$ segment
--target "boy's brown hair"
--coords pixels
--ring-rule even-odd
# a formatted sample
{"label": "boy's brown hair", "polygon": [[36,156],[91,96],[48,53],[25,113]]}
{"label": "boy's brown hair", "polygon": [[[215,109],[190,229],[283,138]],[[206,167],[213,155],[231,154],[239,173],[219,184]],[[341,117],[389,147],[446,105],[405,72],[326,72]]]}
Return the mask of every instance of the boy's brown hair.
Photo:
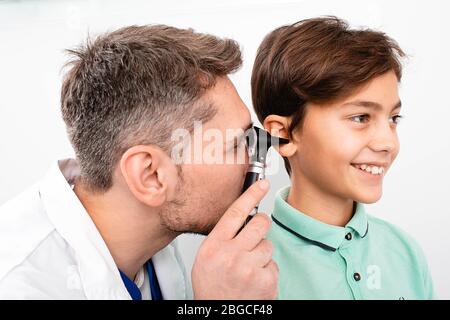
{"label": "boy's brown hair", "polygon": [[[384,33],[368,29],[357,30],[349,28],[346,22],[336,17],[323,17],[303,20],[296,23],[278,28],[267,35],[259,47],[253,69],[251,82],[253,107],[261,123],[270,114],[291,117],[291,123],[288,130],[290,137],[294,129],[301,127],[305,112],[308,103],[328,103],[348,96],[356,89],[371,79],[387,72],[393,70],[400,82],[402,74],[402,68],[400,58],[406,56],[398,44]],[[291,170],[288,160],[284,158],[286,169],[290,175]]]}

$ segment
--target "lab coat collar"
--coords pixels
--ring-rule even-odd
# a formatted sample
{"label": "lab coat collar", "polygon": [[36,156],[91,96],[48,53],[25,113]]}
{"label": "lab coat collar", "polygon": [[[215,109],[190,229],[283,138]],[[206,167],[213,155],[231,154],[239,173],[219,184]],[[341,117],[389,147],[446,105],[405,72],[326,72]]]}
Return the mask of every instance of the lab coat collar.
{"label": "lab coat collar", "polygon": [[123,283],[116,265],[105,243],[95,225],[72,189],[70,185],[79,173],[79,168],[75,160],[71,159],[59,160],[58,164],[53,166],[40,185],[40,195],[49,218],[52,222],[56,229],[75,251],[78,271],[80,275],[80,283],[88,299],[131,299]]}
{"label": "lab coat collar", "polygon": [[152,258],[153,263],[162,295],[164,300],[188,300],[192,299],[192,292],[190,291],[189,284],[183,262],[177,248],[176,240],[155,254]]}

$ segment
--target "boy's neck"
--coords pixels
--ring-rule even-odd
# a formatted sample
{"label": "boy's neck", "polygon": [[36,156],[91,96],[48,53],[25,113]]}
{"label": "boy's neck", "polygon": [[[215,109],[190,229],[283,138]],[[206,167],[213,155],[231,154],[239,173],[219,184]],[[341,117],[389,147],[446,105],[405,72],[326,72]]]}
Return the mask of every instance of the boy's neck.
{"label": "boy's neck", "polygon": [[300,179],[291,177],[292,184],[287,199],[287,201],[292,207],[313,218],[327,224],[337,226],[345,226],[351,219],[356,208],[352,199],[345,199],[325,192],[305,179]]}

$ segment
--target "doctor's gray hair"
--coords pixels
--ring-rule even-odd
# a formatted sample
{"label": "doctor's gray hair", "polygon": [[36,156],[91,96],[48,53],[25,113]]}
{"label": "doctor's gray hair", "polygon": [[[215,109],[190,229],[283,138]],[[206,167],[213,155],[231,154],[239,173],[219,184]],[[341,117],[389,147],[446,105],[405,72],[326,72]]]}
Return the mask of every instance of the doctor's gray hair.
{"label": "doctor's gray hair", "polygon": [[171,147],[171,133],[177,128],[193,129],[194,121],[209,121],[218,111],[211,105],[201,99],[204,92],[215,84],[217,77],[224,76],[237,70],[242,64],[241,52],[237,43],[229,39],[221,39],[212,35],[197,33],[190,29],[186,30],[162,25],[147,25],[126,27],[100,36],[93,40],[88,39],[85,44],[75,50],[67,50],[74,58],[66,65],[70,67],[64,78],[61,91],[61,109],[70,140],[81,168],[81,181],[93,191],[107,191],[113,184],[113,171],[124,152],[133,145],[148,144],[157,145],[168,153]]}

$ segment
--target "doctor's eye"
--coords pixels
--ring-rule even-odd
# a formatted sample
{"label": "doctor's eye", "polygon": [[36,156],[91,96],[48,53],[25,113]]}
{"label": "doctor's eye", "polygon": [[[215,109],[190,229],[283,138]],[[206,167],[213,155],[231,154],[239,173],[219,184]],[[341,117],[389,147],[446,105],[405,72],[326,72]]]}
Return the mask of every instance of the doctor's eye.
{"label": "doctor's eye", "polygon": [[350,118],[351,120],[352,121],[358,123],[365,123],[369,121],[370,117],[370,115],[366,114],[360,114],[362,115],[357,115]]}
{"label": "doctor's eye", "polygon": [[236,142],[235,148],[236,146],[236,148],[240,148],[247,147],[247,141],[245,136],[242,137],[240,137]]}

